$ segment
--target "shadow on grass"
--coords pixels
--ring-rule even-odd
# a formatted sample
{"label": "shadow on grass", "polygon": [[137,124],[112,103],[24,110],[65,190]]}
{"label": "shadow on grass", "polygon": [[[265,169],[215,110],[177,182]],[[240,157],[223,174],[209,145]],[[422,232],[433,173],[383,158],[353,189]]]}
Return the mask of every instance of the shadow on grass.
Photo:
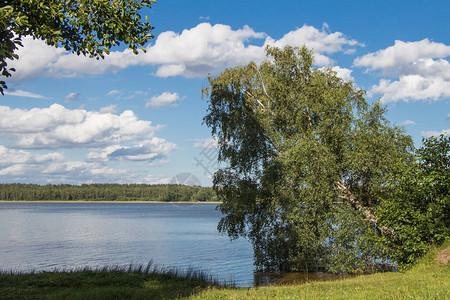
{"label": "shadow on grass", "polygon": [[150,263],[146,268],[141,266],[124,268],[116,267],[109,267],[101,269],[93,269],[87,268],[70,271],[36,272],[14,274],[10,272],[1,272],[0,277],[0,299],[176,299],[191,296],[213,286],[218,287],[230,287],[231,284],[218,282],[214,277],[203,272],[192,269],[185,271],[157,268]]}

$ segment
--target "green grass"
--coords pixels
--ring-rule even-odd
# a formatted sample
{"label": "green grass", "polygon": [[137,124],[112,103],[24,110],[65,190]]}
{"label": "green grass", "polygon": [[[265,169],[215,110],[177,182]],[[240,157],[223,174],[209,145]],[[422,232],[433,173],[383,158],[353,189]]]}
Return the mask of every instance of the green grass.
{"label": "green grass", "polygon": [[437,249],[432,249],[429,254],[414,266],[411,270],[400,273],[381,273],[351,278],[337,281],[323,282],[312,282],[300,285],[278,286],[273,286],[244,289],[225,289],[211,288],[198,294],[194,295],[193,299],[450,299],[450,265],[443,265],[436,260],[437,251],[450,247],[450,243],[448,242]]}
{"label": "green grass", "polygon": [[142,267],[134,268],[121,268],[117,267],[98,269],[91,269],[87,268],[72,271],[36,272],[17,274],[4,272],[0,274],[0,299],[123,299],[169,299],[184,298],[202,291],[213,286],[218,287],[222,285],[211,276],[205,273],[191,269],[185,272],[181,272],[177,270],[156,268],[149,264],[146,269]]}
{"label": "green grass", "polygon": [[408,271],[399,273],[382,273],[328,282],[310,282],[306,284],[249,288],[238,288],[226,287],[217,282],[209,275],[196,271],[181,272],[174,270],[166,270],[148,267],[144,268],[107,268],[100,270],[83,269],[70,272],[49,272],[22,274],[0,273],[0,299],[178,299],[182,298],[197,299],[450,299],[450,264],[444,265],[436,260],[436,256],[439,251],[450,247],[450,241],[441,247],[431,250],[429,254]]}

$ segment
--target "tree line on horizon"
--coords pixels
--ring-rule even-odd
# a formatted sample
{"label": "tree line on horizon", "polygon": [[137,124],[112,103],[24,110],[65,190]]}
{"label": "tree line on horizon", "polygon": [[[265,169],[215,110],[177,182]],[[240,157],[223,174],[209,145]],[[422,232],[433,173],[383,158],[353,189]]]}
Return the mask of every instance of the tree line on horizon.
{"label": "tree line on horizon", "polygon": [[112,201],[150,201],[173,202],[212,202],[217,201],[216,195],[212,188],[208,187],[179,185],[177,184],[161,184],[157,185],[141,184],[84,184],[80,185],[58,184],[59,185],[49,184],[45,185],[13,183],[11,184],[0,184],[0,200],[7,201]]}

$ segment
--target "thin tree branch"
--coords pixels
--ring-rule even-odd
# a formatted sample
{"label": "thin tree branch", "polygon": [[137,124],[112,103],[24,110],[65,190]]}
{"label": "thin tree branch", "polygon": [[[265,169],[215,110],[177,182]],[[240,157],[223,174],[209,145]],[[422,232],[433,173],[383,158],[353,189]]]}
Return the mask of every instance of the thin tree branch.
{"label": "thin tree branch", "polygon": [[344,194],[338,195],[338,198],[346,200],[348,205],[358,210],[364,216],[366,220],[373,224],[383,235],[387,233],[393,234],[395,230],[385,227],[387,226],[378,226],[378,219],[371,210],[361,204],[347,186],[338,181],[337,183],[337,189]]}

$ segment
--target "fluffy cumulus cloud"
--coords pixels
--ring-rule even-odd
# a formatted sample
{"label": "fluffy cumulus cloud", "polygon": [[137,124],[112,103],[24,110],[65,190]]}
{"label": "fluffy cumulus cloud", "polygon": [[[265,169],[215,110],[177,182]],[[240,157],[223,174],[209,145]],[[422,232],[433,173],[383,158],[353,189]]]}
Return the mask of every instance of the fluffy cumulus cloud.
{"label": "fluffy cumulus cloud", "polygon": [[354,60],[354,65],[358,67],[364,67],[368,71],[378,71],[382,77],[389,77],[380,79],[379,83],[370,89],[369,95],[374,95],[378,94],[382,95],[381,99],[385,102],[406,101],[431,100],[438,100],[446,97],[450,97],[450,64],[446,57],[450,56],[450,47],[442,43],[433,42],[426,39],[420,41],[412,42],[396,41],[394,45],[385,49],[359,57]]}
{"label": "fluffy cumulus cloud", "polygon": [[421,134],[423,137],[428,138],[432,136],[437,137],[441,135],[442,133],[444,136],[448,136],[450,133],[450,128],[439,131],[433,131],[435,130],[427,131],[422,131]]}
{"label": "fluffy cumulus cloud", "polygon": [[54,104],[47,108],[34,108],[29,110],[23,109],[15,109],[5,106],[0,106],[0,135],[9,137],[15,140],[14,147],[19,148],[41,149],[62,148],[75,148],[79,147],[86,148],[103,147],[152,137],[161,126],[152,126],[150,121],[139,120],[137,116],[130,110],[125,111],[119,115],[99,112],[82,110],[83,109],[70,110],[59,104]]}
{"label": "fluffy cumulus cloud", "polygon": [[422,59],[426,59],[431,57],[444,58],[450,55],[450,47],[442,43],[431,42],[427,39],[423,39],[425,40],[413,42],[395,41],[394,45],[385,49],[372,53],[363,56],[355,59],[354,64],[361,67],[366,67],[372,70],[383,70],[387,71],[392,70],[401,70],[402,68],[409,67],[416,62],[420,61]]}
{"label": "fluffy cumulus cloud", "polygon": [[321,30],[319,30],[312,26],[305,25],[296,30],[285,34],[281,39],[277,40],[268,37],[266,41],[267,45],[282,47],[287,45],[299,47],[304,45],[313,50],[315,57],[315,64],[322,66],[328,66],[333,64],[332,60],[324,54],[331,54],[339,52],[349,53],[353,52],[355,46],[362,46],[364,45],[355,40],[349,39],[341,32],[329,33],[325,30],[327,27]]}
{"label": "fluffy cumulus cloud", "polygon": [[153,139],[143,141],[133,146],[122,146],[118,145],[106,147],[102,152],[90,152],[88,155],[88,160],[91,161],[106,162],[112,160],[146,161],[152,162],[156,160],[161,160],[166,159],[169,154],[178,147],[175,144],[161,138],[154,137]]}
{"label": "fluffy cumulus cloud", "polygon": [[403,101],[434,100],[438,100],[444,97],[450,97],[450,81],[440,77],[427,77],[417,74],[400,76],[398,80],[381,79],[378,85],[373,85],[369,92],[369,95],[382,94],[381,100],[386,103],[389,102]]}
{"label": "fluffy cumulus cloud", "polygon": [[166,106],[178,106],[177,102],[180,100],[180,96],[176,93],[165,92],[157,96],[155,96],[149,99],[146,103],[146,107],[151,107],[156,108]]}
{"label": "fluffy cumulus cloud", "polygon": [[66,77],[88,74],[94,75],[114,72],[135,65],[148,65],[157,67],[156,75],[162,77],[176,76],[195,77],[203,77],[209,73],[217,72],[224,68],[247,63],[251,61],[259,62],[265,58],[265,47],[269,45],[282,47],[286,45],[297,46],[305,45],[314,50],[317,66],[329,66],[333,64],[333,60],[327,56],[336,52],[351,53],[357,46],[363,46],[355,40],[349,39],[341,32],[329,32],[325,29],[320,30],[311,26],[305,25],[284,35],[281,39],[277,40],[262,32],[255,32],[252,28],[245,26],[236,30],[227,25],[219,24],[202,23],[190,29],[186,29],[179,33],[171,31],[163,32],[156,38],[155,42],[147,46],[147,52],[134,55],[130,50],[118,51],[113,51],[101,61],[68,53],[61,49],[56,49],[46,45],[43,41],[35,40],[27,36],[23,40],[24,46],[17,51],[21,59],[8,63],[17,70],[11,80],[24,80],[40,76]]}
{"label": "fluffy cumulus cloud", "polygon": [[[337,66],[333,66],[332,68],[331,66],[331,70],[335,72],[337,76],[341,78],[346,81],[354,81],[354,79],[352,75],[350,74],[354,71],[353,70]],[[319,69],[321,70],[325,70],[327,68],[323,67]]]}
{"label": "fluffy cumulus cloud", "polygon": [[171,179],[165,176],[155,176],[146,174],[133,169],[131,170],[110,167],[102,161],[77,161],[67,159],[63,154],[56,152],[45,154],[36,154],[29,151],[13,149],[9,149],[0,145],[0,180],[5,183],[24,182],[44,184],[49,183],[57,184],[60,183],[75,184],[86,183],[126,183],[130,182],[154,184],[162,183],[166,183]]}
{"label": "fluffy cumulus cloud", "polygon": [[116,170],[100,164],[95,164],[78,161],[71,161],[66,159],[62,153],[55,152],[44,154],[37,154],[22,150],[10,149],[0,145],[0,180],[3,182],[27,182],[46,183],[50,182],[57,183],[77,183],[82,182],[87,179],[92,182],[108,182],[120,180],[120,176],[126,174],[126,170]]}
{"label": "fluffy cumulus cloud", "polygon": [[19,166],[25,164],[40,164],[53,162],[62,160],[63,156],[61,153],[55,152],[44,154],[33,154],[29,152],[23,150],[9,149],[1,145],[0,146],[0,168],[2,168],[0,174],[5,174],[5,168],[20,170]]}
{"label": "fluffy cumulus cloud", "polygon": [[[360,45],[357,41],[348,39],[341,32],[331,33],[306,25],[288,33],[278,40],[272,38],[261,32],[256,32],[247,26],[234,31],[230,26],[218,24],[213,26],[208,23],[202,23],[191,29],[185,30],[180,34],[173,32],[165,32],[159,35],[154,45],[148,47],[144,62],[152,64],[159,65],[157,75],[163,77],[182,75],[188,77],[201,77],[211,72],[215,72],[225,67],[234,66],[252,61],[259,62],[265,58],[265,50],[266,45],[282,47],[288,45],[300,47],[304,45],[314,50],[317,65],[332,65],[333,61],[322,53],[331,54]],[[254,39],[264,40],[263,45],[259,46],[250,44]]]}
{"label": "fluffy cumulus cloud", "polygon": [[[13,109],[7,106],[0,106],[0,138],[9,141],[9,145],[0,145],[0,181],[5,182],[69,183],[92,182],[132,182],[155,183],[162,182],[168,178],[151,178],[142,173],[140,169],[133,165],[131,171],[109,166],[109,162],[123,160],[140,163],[145,171],[150,166],[156,166],[167,162],[171,152],[177,149],[176,145],[162,138],[154,137],[155,132],[162,126],[153,126],[150,121],[139,120],[132,111],[125,111],[120,114],[114,114],[115,106],[104,109],[100,112],[88,111],[81,109],[70,110],[59,104],[54,104],[47,108],[19,109]],[[85,151],[89,151],[83,160],[71,160],[65,157],[63,150],[69,148],[84,156]]]}
{"label": "fluffy cumulus cloud", "polygon": [[20,47],[15,53],[19,55],[19,59],[14,61],[8,62],[8,66],[16,69],[16,73],[14,71],[12,79],[19,80],[23,80],[33,78],[37,78],[47,74],[53,67],[57,59],[62,56],[66,55],[65,49],[51,47],[41,40],[36,40],[29,36],[22,38],[22,43],[24,47]]}
{"label": "fluffy cumulus cloud", "polygon": [[265,51],[260,47],[245,44],[251,39],[260,39],[266,36],[264,33],[258,33],[247,26],[237,30],[233,30],[230,26],[218,24],[213,26],[208,23],[202,23],[193,28],[184,30],[182,33],[178,33],[170,31],[161,33],[157,38],[154,44],[149,46],[141,64],[147,64],[160,65],[156,74],[162,77],[181,75],[188,77],[199,77],[228,65],[235,65],[246,62],[253,59],[260,60]]}

